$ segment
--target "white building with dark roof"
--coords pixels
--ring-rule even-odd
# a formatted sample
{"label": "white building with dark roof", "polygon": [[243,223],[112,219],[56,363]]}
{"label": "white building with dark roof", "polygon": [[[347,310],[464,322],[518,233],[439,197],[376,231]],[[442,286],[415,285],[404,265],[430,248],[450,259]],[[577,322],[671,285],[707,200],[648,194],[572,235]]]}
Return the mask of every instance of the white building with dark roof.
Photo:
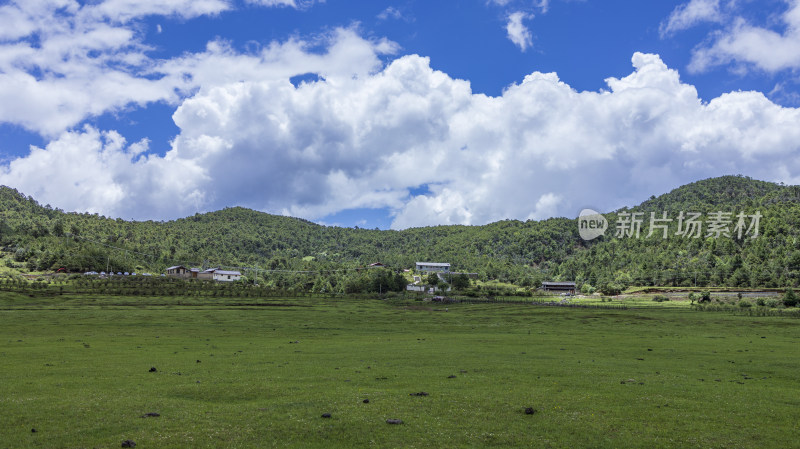
{"label": "white building with dark roof", "polygon": [[216,281],[227,282],[231,282],[240,280],[242,275],[239,271],[216,270],[213,275],[213,279]]}
{"label": "white building with dark roof", "polygon": [[434,272],[446,273],[450,272],[450,263],[426,262],[416,262],[416,271],[421,273]]}
{"label": "white building with dark roof", "polygon": [[197,278],[224,282],[231,282],[240,280],[242,275],[239,271],[232,271],[224,270],[217,268],[212,268],[204,271],[199,274]]}

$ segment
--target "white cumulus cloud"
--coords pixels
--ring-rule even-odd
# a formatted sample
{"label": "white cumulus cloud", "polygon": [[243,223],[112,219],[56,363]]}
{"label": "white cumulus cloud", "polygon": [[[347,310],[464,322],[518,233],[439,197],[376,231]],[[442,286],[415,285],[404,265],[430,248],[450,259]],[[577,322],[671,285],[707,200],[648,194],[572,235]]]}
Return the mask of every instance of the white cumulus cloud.
{"label": "white cumulus cloud", "polygon": [[[177,103],[189,93],[200,87],[195,78],[203,78],[205,74],[187,71],[192,68],[203,69],[199,60],[208,55],[188,55],[176,60],[154,60],[149,55],[151,48],[145,44],[141,19],[156,15],[189,19],[204,15],[215,15],[233,8],[230,0],[110,0],[86,2],[71,0],[12,0],[0,6],[0,122],[15,124],[48,137],[54,137],[90,117],[155,102]],[[308,6],[309,2],[282,0],[260,0],[264,6],[286,5],[298,8]],[[258,65],[257,57],[239,57],[232,63]],[[260,55],[261,59],[272,57],[283,46],[276,44]],[[223,46],[211,43],[209,53]],[[302,47],[305,43],[293,42],[294,47]]]}
{"label": "white cumulus cloud", "polygon": [[[356,208],[388,208],[393,211],[395,228],[437,224],[481,224],[502,219],[540,219],[560,215],[574,217],[584,206],[603,211],[632,204],[685,183],[711,176],[742,173],[761,179],[790,182],[800,178],[800,110],[778,106],[758,92],[731,92],[704,103],[693,86],[682,82],[677,71],[666,66],[657,55],[637,53],[632,57],[633,71],[625,77],[606,79],[607,90],[578,92],[553,73],[534,72],[496,97],[473,92],[469,83],[433,69],[427,57],[404,55],[382,68],[378,59],[382,44],[359,37],[351,30],[341,30],[323,53],[308,51],[298,43],[278,44],[256,62],[223,48],[208,51],[208,60],[239,64],[228,74],[205,74],[210,84],[181,102],[173,117],[181,131],[164,157],[145,154],[146,141],[128,145],[119,133],[88,128],[64,133],[43,148],[38,148],[0,168],[0,184],[11,185],[42,201],[66,209],[85,210],[129,218],[173,218],[234,205],[317,220],[339,211]],[[294,85],[288,79],[298,70],[326,73],[320,80]],[[181,63],[194,68],[204,63],[198,55]],[[282,68],[289,60],[301,65],[291,70]],[[235,69],[248,76],[233,78]]]}

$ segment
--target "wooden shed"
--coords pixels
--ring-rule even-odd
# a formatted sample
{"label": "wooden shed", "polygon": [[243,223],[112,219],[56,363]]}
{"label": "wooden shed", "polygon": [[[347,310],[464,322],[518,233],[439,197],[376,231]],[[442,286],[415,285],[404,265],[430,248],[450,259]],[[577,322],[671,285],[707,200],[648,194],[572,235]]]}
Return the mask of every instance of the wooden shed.
{"label": "wooden shed", "polygon": [[573,295],[576,293],[576,282],[542,282],[541,290],[548,292],[563,293]]}

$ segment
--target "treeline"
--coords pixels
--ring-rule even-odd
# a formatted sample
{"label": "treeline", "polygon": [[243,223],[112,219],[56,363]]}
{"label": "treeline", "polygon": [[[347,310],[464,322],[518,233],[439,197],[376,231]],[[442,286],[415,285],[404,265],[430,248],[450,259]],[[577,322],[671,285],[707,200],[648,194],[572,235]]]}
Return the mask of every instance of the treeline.
{"label": "treeline", "polygon": [[[217,282],[210,280],[186,279],[166,276],[118,275],[107,276],[76,274],[58,274],[27,279],[19,276],[0,276],[0,291],[18,293],[18,297],[49,298],[62,296],[66,300],[73,298],[85,300],[99,296],[104,297],[115,296],[129,298],[141,297],[154,298],[177,297],[182,300],[217,298],[279,298],[302,297],[327,298],[356,297],[377,298],[410,298],[421,299],[426,295],[422,292],[407,291],[405,279],[385,269],[375,269],[358,274],[359,282],[349,280],[330,289],[312,289],[306,280],[284,278],[279,282],[266,283],[246,278],[231,282]],[[447,293],[447,301],[459,299],[488,300],[493,301],[501,298],[518,300],[544,294],[509,287],[475,286],[468,282],[460,282],[453,278],[453,290]],[[13,297],[5,298],[13,302]]]}
{"label": "treeline", "polygon": [[[797,286],[800,278],[800,187],[774,184],[739,176],[727,176],[692,183],[633,207],[606,214],[610,228],[603,237],[586,242],[580,237],[576,219],[556,218],[540,221],[506,220],[482,226],[439,226],[386,231],[321,226],[305,220],[268,214],[237,207],[166,222],[149,221],[133,222],[93,214],[66,212],[44,205],[10,188],[0,187],[0,243],[5,267],[10,271],[68,272],[115,271],[162,273],[170,265],[252,268],[252,273],[260,273],[261,282],[280,288],[301,288],[308,291],[361,291],[399,288],[401,270],[413,268],[415,261],[448,261],[456,271],[476,273],[480,281],[496,280],[521,286],[537,286],[544,280],[577,280],[582,287],[611,289],[639,285],[774,287]],[[707,236],[705,226],[698,238],[677,234],[679,212],[697,212],[706,220],[715,212],[731,213],[728,229],[733,232],[739,212],[749,217],[761,214],[757,238],[729,236]],[[637,213],[642,220],[639,237],[615,236],[619,219]],[[648,238],[650,213],[670,219],[666,239],[660,229]],[[379,261],[388,267],[386,278],[376,279],[376,271],[359,269]]]}

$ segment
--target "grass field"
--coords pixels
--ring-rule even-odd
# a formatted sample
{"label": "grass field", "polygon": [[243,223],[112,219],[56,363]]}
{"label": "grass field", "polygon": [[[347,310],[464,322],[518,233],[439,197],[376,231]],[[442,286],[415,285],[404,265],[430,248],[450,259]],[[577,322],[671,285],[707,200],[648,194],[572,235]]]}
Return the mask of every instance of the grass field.
{"label": "grass field", "polygon": [[[137,448],[194,447],[282,447],[307,448],[368,447],[448,448],[465,447],[624,447],[785,448],[797,444],[800,403],[800,321],[791,318],[738,316],[726,313],[700,313],[685,309],[584,310],[514,304],[433,304],[410,301],[277,299],[273,300],[209,299],[68,297],[38,298],[0,293],[0,448],[120,447],[123,440],[136,441]],[[401,419],[402,425],[387,424],[386,419]]]}

